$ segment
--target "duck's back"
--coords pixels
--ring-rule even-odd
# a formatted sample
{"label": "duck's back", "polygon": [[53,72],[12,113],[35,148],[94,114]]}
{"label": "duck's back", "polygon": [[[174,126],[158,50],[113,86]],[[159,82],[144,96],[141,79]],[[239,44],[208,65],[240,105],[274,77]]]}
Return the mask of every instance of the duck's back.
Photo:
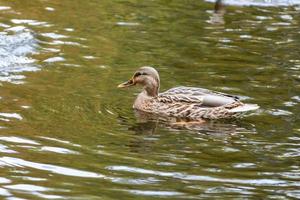
{"label": "duck's back", "polygon": [[180,86],[182,87],[178,87],[170,89],[164,92],[159,94],[158,99],[163,102],[170,102],[168,103],[177,102],[190,103],[202,105],[200,106],[204,107],[217,107],[236,102],[240,101],[238,100],[240,99],[236,96],[231,95],[223,93],[212,91],[207,89],[192,87],[188,87]]}

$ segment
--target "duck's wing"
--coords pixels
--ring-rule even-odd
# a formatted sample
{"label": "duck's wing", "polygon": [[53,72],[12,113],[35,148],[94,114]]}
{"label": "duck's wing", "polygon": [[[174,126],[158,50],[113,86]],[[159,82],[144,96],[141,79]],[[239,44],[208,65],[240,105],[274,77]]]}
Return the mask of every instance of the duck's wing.
{"label": "duck's wing", "polygon": [[182,87],[178,87],[170,89],[165,92],[159,94],[158,99],[160,102],[177,103],[175,102],[189,103],[200,104],[198,105],[209,107],[215,107],[224,105],[232,103],[239,101],[239,97],[219,92],[212,91],[207,89],[191,87],[187,87],[181,86]]}

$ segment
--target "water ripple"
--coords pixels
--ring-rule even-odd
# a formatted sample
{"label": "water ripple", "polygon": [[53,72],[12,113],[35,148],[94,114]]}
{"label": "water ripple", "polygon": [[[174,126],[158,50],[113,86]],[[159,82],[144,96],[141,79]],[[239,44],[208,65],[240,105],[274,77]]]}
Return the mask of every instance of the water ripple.
{"label": "water ripple", "polygon": [[55,9],[51,7],[45,7],[44,9],[51,12],[55,11]]}
{"label": "water ripple", "polygon": [[21,115],[16,113],[0,113],[0,116],[3,117],[8,118],[12,118],[16,119],[21,120],[23,119]]}
{"label": "water ripple", "polygon": [[56,189],[48,188],[43,186],[39,186],[30,184],[16,184],[14,185],[8,185],[3,187],[5,188],[14,191],[20,191],[29,193],[45,199],[61,199],[62,197],[57,195],[53,195],[43,194],[42,192],[56,191],[54,190]]}
{"label": "water ripple", "polygon": [[151,196],[163,196],[161,197],[174,196],[183,195],[185,194],[181,192],[171,191],[159,191],[155,190],[157,191],[143,190],[123,190],[128,192],[130,193],[138,195]]}
{"label": "water ripple", "polygon": [[[272,1],[266,0],[238,0],[240,1],[232,0],[224,0],[224,4],[232,5],[237,6],[253,6],[270,7],[288,6],[295,5],[299,5],[300,3],[300,1],[298,0],[270,0]],[[205,1],[211,2],[215,2],[215,0],[207,0]]]}
{"label": "water ripple", "polygon": [[59,62],[65,61],[65,58],[61,57],[51,57],[53,58],[49,58],[43,61],[44,62],[48,63]]}
{"label": "water ripple", "polygon": [[0,188],[0,196],[12,196],[12,194],[7,190],[3,188]]}
{"label": "water ripple", "polygon": [[19,158],[9,157],[1,157],[0,160],[0,166],[8,166],[23,167],[27,167],[42,170],[51,172],[57,174],[61,174],[61,175],[78,177],[95,178],[105,178],[105,176],[97,173],[80,170],[64,167],[53,165],[27,161]]}
{"label": "water ripple", "polygon": [[58,142],[64,144],[66,144],[77,147],[81,147],[81,145],[72,143],[70,141],[62,140],[60,139],[47,137],[43,136],[39,136],[39,138],[44,139],[50,141]]}
{"label": "water ripple", "polygon": [[18,153],[15,151],[10,149],[6,146],[2,144],[0,144],[0,152],[5,153]]}
{"label": "water ripple", "polygon": [[150,170],[139,168],[124,166],[111,166],[107,167],[108,170],[119,171],[130,172],[134,173],[147,174],[166,177],[172,177],[177,179],[193,181],[198,181],[219,182],[230,183],[241,184],[259,186],[284,186],[282,187],[291,186],[300,186],[299,182],[288,181],[275,179],[248,179],[250,180],[244,179],[237,179],[217,178],[209,176],[194,175],[190,175],[185,173],[175,172],[165,172],[153,170]]}
{"label": "water ripple", "polygon": [[8,10],[12,8],[11,7],[5,6],[0,6],[0,11],[4,10]]}
{"label": "water ripple", "polygon": [[4,186],[5,188],[10,189],[18,190],[29,191],[40,191],[38,192],[44,191],[48,191],[52,189],[40,186],[33,185],[27,184],[16,184],[14,185],[10,185]]}
{"label": "water ripple", "polygon": [[248,195],[253,194],[254,194],[256,193],[248,190],[254,190],[254,188],[244,187],[235,188],[229,187],[221,186],[219,187],[215,187],[209,188],[204,192],[207,193],[211,193],[215,194],[220,193],[220,194],[227,193],[236,193]]}
{"label": "water ripple", "polygon": [[116,24],[120,26],[137,26],[141,24],[134,22],[133,22],[117,22]]}
{"label": "water ripple", "polygon": [[10,142],[15,143],[29,144],[34,145],[40,145],[39,143],[32,140],[22,138],[18,137],[11,136],[9,137],[1,136],[0,139],[2,141]]}
{"label": "water ripple", "polygon": [[0,177],[0,184],[7,184],[12,182],[10,180],[6,178]]}
{"label": "water ripple", "polygon": [[44,146],[39,150],[43,151],[47,151],[61,154],[80,154],[79,152],[73,151],[65,148],[55,147],[48,146]]}
{"label": "water ripple", "polygon": [[12,19],[11,21],[15,24],[25,24],[35,26],[47,26],[45,27],[50,26],[46,23],[48,22],[41,22],[36,20],[22,19]]}
{"label": "water ripple", "polygon": [[4,81],[8,81],[14,83],[19,83],[18,79],[14,73],[18,72],[33,71],[39,70],[34,64],[35,60],[25,56],[28,54],[32,54],[36,52],[37,42],[33,35],[29,32],[20,32],[13,35],[0,35],[0,80]]}
{"label": "water ripple", "polygon": [[51,33],[42,33],[41,35],[45,37],[48,37],[54,39],[58,39],[67,38],[69,37],[61,34],[53,33],[49,32]]}

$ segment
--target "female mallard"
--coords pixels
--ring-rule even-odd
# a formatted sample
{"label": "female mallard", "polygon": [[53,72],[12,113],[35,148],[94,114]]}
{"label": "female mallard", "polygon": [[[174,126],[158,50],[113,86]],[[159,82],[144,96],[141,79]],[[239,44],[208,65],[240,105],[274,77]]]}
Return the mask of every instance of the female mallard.
{"label": "female mallard", "polygon": [[163,93],[159,93],[160,81],[158,72],[153,67],[142,67],[136,71],[130,80],[119,85],[118,87],[121,88],[137,85],[136,84],[143,86],[143,90],[137,97],[132,108],[142,111],[155,114],[189,120],[190,121],[201,121],[204,119],[223,119],[236,117],[247,111],[255,110],[260,107],[255,104],[245,104],[240,101],[239,97],[222,93],[200,88],[190,87],[183,87],[183,86],[170,89]]}

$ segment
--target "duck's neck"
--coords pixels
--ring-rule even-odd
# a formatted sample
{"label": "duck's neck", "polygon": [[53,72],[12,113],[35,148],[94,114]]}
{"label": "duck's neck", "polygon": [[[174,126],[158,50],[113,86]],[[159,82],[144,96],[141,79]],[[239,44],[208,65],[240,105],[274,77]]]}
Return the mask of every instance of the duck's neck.
{"label": "duck's neck", "polygon": [[159,89],[157,88],[153,88],[145,87],[143,93],[148,94],[146,95],[150,97],[154,97],[158,96]]}
{"label": "duck's neck", "polygon": [[134,103],[133,108],[143,110],[143,106],[148,103],[146,102],[151,99],[158,96],[159,90],[159,78],[158,81],[150,80],[146,80],[144,86],[143,90],[137,97]]}
{"label": "duck's neck", "polygon": [[158,96],[159,90],[159,84],[160,86],[159,82],[153,81],[152,81],[148,83],[144,86],[144,91],[142,91],[146,94],[148,94],[146,95],[150,97],[154,97]]}
{"label": "duck's neck", "polygon": [[159,84],[148,84],[144,86],[143,90],[137,97],[134,103],[133,108],[143,110],[144,105],[146,105],[148,101],[155,97],[157,97],[159,92]]}

